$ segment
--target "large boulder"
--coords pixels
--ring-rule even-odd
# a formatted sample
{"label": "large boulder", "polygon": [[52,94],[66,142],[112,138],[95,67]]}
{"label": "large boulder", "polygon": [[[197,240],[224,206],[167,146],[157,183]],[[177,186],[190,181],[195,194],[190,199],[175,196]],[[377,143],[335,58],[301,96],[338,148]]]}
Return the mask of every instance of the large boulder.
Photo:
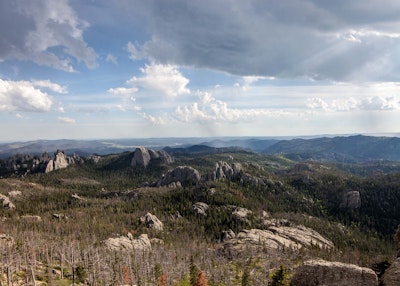
{"label": "large boulder", "polygon": [[202,202],[198,202],[194,204],[193,203],[192,209],[195,210],[193,211],[199,215],[206,216],[207,216],[207,211],[209,207],[206,203]]}
{"label": "large boulder", "polygon": [[10,210],[15,209],[15,206],[10,200],[7,196],[0,194],[0,202],[3,209]]}
{"label": "large boulder", "polygon": [[231,255],[237,255],[245,251],[250,248],[257,248],[261,247],[265,249],[275,250],[279,251],[285,249],[296,249],[318,247],[321,249],[332,249],[334,246],[332,242],[324,237],[314,230],[300,225],[298,226],[290,226],[272,227],[266,230],[257,229],[243,230],[238,233],[235,238],[229,239],[225,241],[224,248],[225,252]]}
{"label": "large boulder", "polygon": [[360,208],[361,204],[361,197],[359,192],[357,191],[349,191],[343,194],[342,200],[339,207],[352,209]]}
{"label": "large boulder", "polygon": [[382,279],[382,285],[385,286],[396,286],[400,285],[400,258],[397,258],[391,265],[384,273]]}
{"label": "large boulder", "polygon": [[163,223],[154,215],[148,212],[143,216],[140,219],[141,223],[145,224],[147,228],[150,228],[161,231],[163,230]]}
{"label": "large boulder", "polygon": [[307,261],[301,266],[297,268],[291,280],[291,286],[316,286],[320,285],[329,286],[378,286],[378,280],[377,276],[373,270],[365,267],[360,267],[356,265],[337,262],[330,262],[317,259],[319,260],[311,260]]}
{"label": "large boulder", "polygon": [[130,251],[134,250],[141,251],[146,251],[151,250],[151,243],[149,239],[147,234],[143,234],[138,237],[139,238],[134,239],[132,235],[129,232],[127,236],[122,236],[114,238],[109,238],[104,242],[106,247],[111,250],[118,251]]}
{"label": "large boulder", "polygon": [[133,167],[140,166],[146,168],[152,160],[161,160],[162,163],[166,164],[170,164],[174,161],[173,157],[169,155],[166,151],[162,150],[156,151],[157,150],[148,149],[144,147],[137,147],[135,151],[134,152],[133,157],[131,161],[131,166]]}
{"label": "large boulder", "polygon": [[160,179],[156,182],[156,186],[167,186],[175,182],[175,183],[179,182],[183,184],[196,184],[201,180],[201,176],[198,170],[188,166],[179,166],[174,169],[169,171]]}

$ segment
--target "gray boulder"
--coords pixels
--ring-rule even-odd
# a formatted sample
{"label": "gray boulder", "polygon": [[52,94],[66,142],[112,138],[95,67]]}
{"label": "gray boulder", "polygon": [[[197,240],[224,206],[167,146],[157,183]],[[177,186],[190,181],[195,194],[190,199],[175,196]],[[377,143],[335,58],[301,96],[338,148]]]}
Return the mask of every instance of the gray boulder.
{"label": "gray boulder", "polygon": [[207,216],[207,213],[206,213],[209,207],[206,203],[200,202],[198,202],[196,203],[192,206],[192,208],[197,214],[204,216]]}
{"label": "gray boulder", "polygon": [[61,221],[62,220],[68,220],[68,218],[65,214],[59,213],[54,213],[52,216],[53,218]]}
{"label": "gray boulder", "polygon": [[75,200],[75,201],[79,201],[83,202],[87,200],[86,199],[82,197],[75,193],[71,195],[71,198]]}
{"label": "gray boulder", "polygon": [[0,194],[0,202],[3,208],[4,209],[8,210],[12,210],[15,209],[15,206],[10,200],[7,196]]}
{"label": "gray boulder", "polygon": [[236,234],[232,231],[234,230],[228,229],[230,230],[224,231],[223,230],[222,235],[221,239],[223,242],[236,238]]}
{"label": "gray boulder", "polygon": [[156,230],[163,231],[163,223],[154,215],[148,212],[143,216],[140,219],[141,223],[145,224],[147,228],[151,228]]}
{"label": "gray boulder", "polygon": [[360,208],[361,204],[361,197],[359,192],[357,191],[348,191],[343,195],[342,200],[339,207],[352,209]]}
{"label": "gray boulder", "polygon": [[131,161],[131,166],[133,167],[140,166],[146,168],[152,160],[161,160],[162,163],[166,164],[170,164],[174,161],[173,157],[163,150],[155,151],[157,150],[148,149],[144,147],[137,147],[134,153],[133,157]]}
{"label": "gray boulder", "polygon": [[22,196],[22,192],[17,190],[13,190],[14,191],[11,191],[8,193],[8,197],[11,198],[17,198]]}
{"label": "gray boulder", "polygon": [[400,285],[400,258],[397,258],[391,265],[384,273],[382,279],[382,285],[385,286],[396,286]]}
{"label": "gray boulder", "polygon": [[109,238],[104,241],[105,246],[110,250],[117,251],[130,251],[134,250],[139,251],[146,251],[151,250],[151,243],[146,233],[141,235],[136,239],[132,238],[134,237],[129,232],[127,236],[122,236],[114,238]]}
{"label": "gray boulder", "polygon": [[252,213],[253,212],[245,208],[237,207],[232,213],[232,218],[238,221],[247,222],[245,223],[250,223],[248,219],[247,220],[248,215],[251,215]]}
{"label": "gray boulder", "polygon": [[291,280],[291,286],[315,286],[319,285],[332,286],[378,286],[378,280],[377,276],[373,270],[365,267],[360,267],[356,265],[337,262],[330,262],[322,260],[308,260],[301,266],[297,268]]}
{"label": "gray boulder", "polygon": [[167,186],[174,182],[179,182],[182,184],[196,184],[201,180],[201,176],[199,172],[195,169],[191,167],[187,166],[179,166],[174,169],[167,172],[161,179],[157,181],[155,185],[159,187],[160,186]]}

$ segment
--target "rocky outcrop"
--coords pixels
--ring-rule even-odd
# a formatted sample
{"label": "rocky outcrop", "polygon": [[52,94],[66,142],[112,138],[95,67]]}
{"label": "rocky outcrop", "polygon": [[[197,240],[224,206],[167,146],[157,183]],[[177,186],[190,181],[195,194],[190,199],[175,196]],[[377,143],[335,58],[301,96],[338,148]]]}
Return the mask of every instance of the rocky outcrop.
{"label": "rocky outcrop", "polygon": [[224,231],[222,232],[221,239],[223,242],[236,238],[236,234],[232,231],[234,230],[228,229],[230,230]]}
{"label": "rocky outcrop", "polygon": [[146,224],[144,225],[148,228],[151,228],[156,230],[163,231],[163,223],[154,215],[148,212],[143,216],[140,219],[141,223]]}
{"label": "rocky outcrop", "polygon": [[334,246],[332,242],[324,237],[314,230],[300,225],[301,226],[283,227],[271,227],[270,229],[266,230],[257,229],[243,230],[237,234],[235,238],[226,240],[224,246],[225,251],[231,255],[237,255],[249,248],[254,248],[261,247],[272,250],[281,250],[287,248],[296,249],[314,247],[318,247],[321,249],[332,249]]}
{"label": "rocky outcrop", "polygon": [[151,250],[151,243],[149,239],[147,234],[143,234],[138,237],[139,238],[134,239],[132,235],[129,232],[127,236],[122,236],[115,238],[109,238],[103,242],[108,249],[115,251],[130,251],[134,250],[139,251],[146,251]]}
{"label": "rocky outcrop", "polygon": [[68,218],[65,214],[59,213],[54,213],[52,216],[53,218],[59,220],[59,221],[64,220],[68,220]]}
{"label": "rocky outcrop", "polygon": [[69,161],[67,157],[63,151],[57,150],[57,152],[55,154],[55,158],[49,161],[46,168],[45,173],[46,173],[60,169],[62,169],[68,167],[69,163]]}
{"label": "rocky outcrop", "polygon": [[207,216],[207,211],[209,207],[206,203],[200,202],[196,202],[198,203],[193,204],[192,208],[196,214],[204,216]]}
{"label": "rocky outcrop", "polygon": [[77,163],[82,163],[83,159],[78,156],[77,154],[73,154],[72,156],[67,156],[63,151],[57,150],[54,159],[49,160],[45,169],[45,173],[48,173],[57,170],[67,168],[69,165]]}
{"label": "rocky outcrop", "polygon": [[33,156],[29,155],[19,154],[12,156],[5,160],[0,160],[0,176],[21,175],[26,175],[32,173],[36,173],[49,172],[66,167],[67,165],[81,163],[85,161],[76,154],[70,155],[72,156],[67,156],[63,151],[57,150],[52,158],[47,152],[40,155]]}
{"label": "rocky outcrop", "polygon": [[0,201],[2,208],[7,210],[11,210],[15,209],[15,206],[10,200],[7,196],[0,194]]}
{"label": "rocky outcrop", "polygon": [[208,176],[209,181],[210,180],[227,179],[232,179],[240,174],[242,170],[242,165],[239,163],[228,164],[227,162],[221,161],[216,163],[215,168]]}
{"label": "rocky outcrop", "polygon": [[361,197],[359,192],[357,191],[348,191],[343,195],[342,200],[339,207],[344,208],[354,209],[362,207],[361,206]]}
{"label": "rocky outcrop", "polygon": [[152,160],[159,160],[163,163],[166,164],[170,164],[174,161],[173,157],[163,150],[156,151],[151,149],[148,149],[144,147],[137,147],[135,151],[134,152],[133,157],[131,161],[131,166],[134,167],[139,166],[144,167],[146,168]]}
{"label": "rocky outcrop", "polygon": [[86,157],[85,158],[85,159],[94,163],[95,164],[99,163],[101,159],[101,156],[93,154],[91,155],[90,155]]}
{"label": "rocky outcrop", "polygon": [[368,268],[360,267],[356,265],[337,262],[330,262],[322,260],[308,260],[301,266],[297,268],[291,280],[291,285],[296,286],[315,286],[319,285],[332,286],[378,286],[378,280],[377,276],[373,270]]}
{"label": "rocky outcrop", "polygon": [[250,223],[247,217],[248,217],[248,215],[252,214],[252,211],[249,210],[245,208],[237,207],[232,213],[232,218],[237,221],[241,221],[243,222]]}
{"label": "rocky outcrop", "polygon": [[11,198],[17,198],[22,196],[22,192],[21,191],[13,190],[15,191],[11,191],[8,193],[8,197]]}
{"label": "rocky outcrop", "polygon": [[86,199],[82,197],[75,193],[73,194],[71,194],[71,198],[75,200],[75,201],[79,201],[82,202],[86,201]]}
{"label": "rocky outcrop", "polygon": [[380,285],[387,286],[396,286],[400,285],[400,258],[397,258],[391,265],[388,269],[386,269],[383,275],[382,280],[382,284]]}
{"label": "rocky outcrop", "polygon": [[160,179],[155,183],[155,186],[167,186],[175,182],[175,183],[179,182],[184,185],[191,185],[196,184],[201,180],[201,176],[198,170],[188,166],[179,166],[174,169],[169,171]]}

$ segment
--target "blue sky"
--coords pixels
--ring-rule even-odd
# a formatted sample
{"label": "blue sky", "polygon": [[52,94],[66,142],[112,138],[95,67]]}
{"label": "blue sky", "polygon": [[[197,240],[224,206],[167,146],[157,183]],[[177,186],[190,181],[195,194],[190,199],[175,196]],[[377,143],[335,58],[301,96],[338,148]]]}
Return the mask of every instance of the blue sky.
{"label": "blue sky", "polygon": [[126,0],[16,0],[12,1],[0,1],[0,115],[1,141],[68,138],[75,139],[222,136],[294,136],[324,134],[398,133],[400,117],[400,2],[371,0],[336,1],[304,0],[255,0],[243,1],[221,0],[156,0],[150,1]]}

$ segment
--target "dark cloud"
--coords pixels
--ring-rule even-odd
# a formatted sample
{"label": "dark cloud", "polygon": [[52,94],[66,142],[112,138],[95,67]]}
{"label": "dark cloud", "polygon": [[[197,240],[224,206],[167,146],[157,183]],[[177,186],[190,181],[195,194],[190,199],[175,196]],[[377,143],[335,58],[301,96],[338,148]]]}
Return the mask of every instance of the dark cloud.
{"label": "dark cloud", "polygon": [[397,28],[400,24],[400,2],[394,1],[384,2],[375,0],[363,1],[318,1],[314,0],[300,1],[285,0],[267,1],[199,1],[170,0],[172,1],[139,1],[137,11],[145,22],[151,40],[135,46],[140,53],[157,62],[214,69],[241,75],[256,75],[282,77],[309,77],[319,79],[346,80],[364,80],[368,74],[367,80],[382,79],[382,74],[373,74],[371,69],[376,63],[391,62],[389,66],[381,66],[379,71],[384,73],[386,81],[398,79],[395,75],[400,66],[392,64],[400,61],[394,50],[400,46],[400,33]]}
{"label": "dark cloud", "polygon": [[12,55],[16,56],[23,48],[25,44],[25,39],[27,36],[29,31],[34,24],[33,20],[25,17],[18,13],[16,2],[12,1],[0,1],[0,60],[3,60]]}
{"label": "dark cloud", "polygon": [[17,0],[15,1],[1,1],[0,6],[0,60],[12,59],[29,60],[41,65],[50,66],[57,69],[68,71],[73,71],[73,61],[84,62],[88,68],[92,68],[96,66],[97,56],[93,48],[88,46],[83,37],[83,31],[88,27],[88,23],[78,18],[75,12],[69,5],[68,0],[52,1],[48,0],[38,1]]}

